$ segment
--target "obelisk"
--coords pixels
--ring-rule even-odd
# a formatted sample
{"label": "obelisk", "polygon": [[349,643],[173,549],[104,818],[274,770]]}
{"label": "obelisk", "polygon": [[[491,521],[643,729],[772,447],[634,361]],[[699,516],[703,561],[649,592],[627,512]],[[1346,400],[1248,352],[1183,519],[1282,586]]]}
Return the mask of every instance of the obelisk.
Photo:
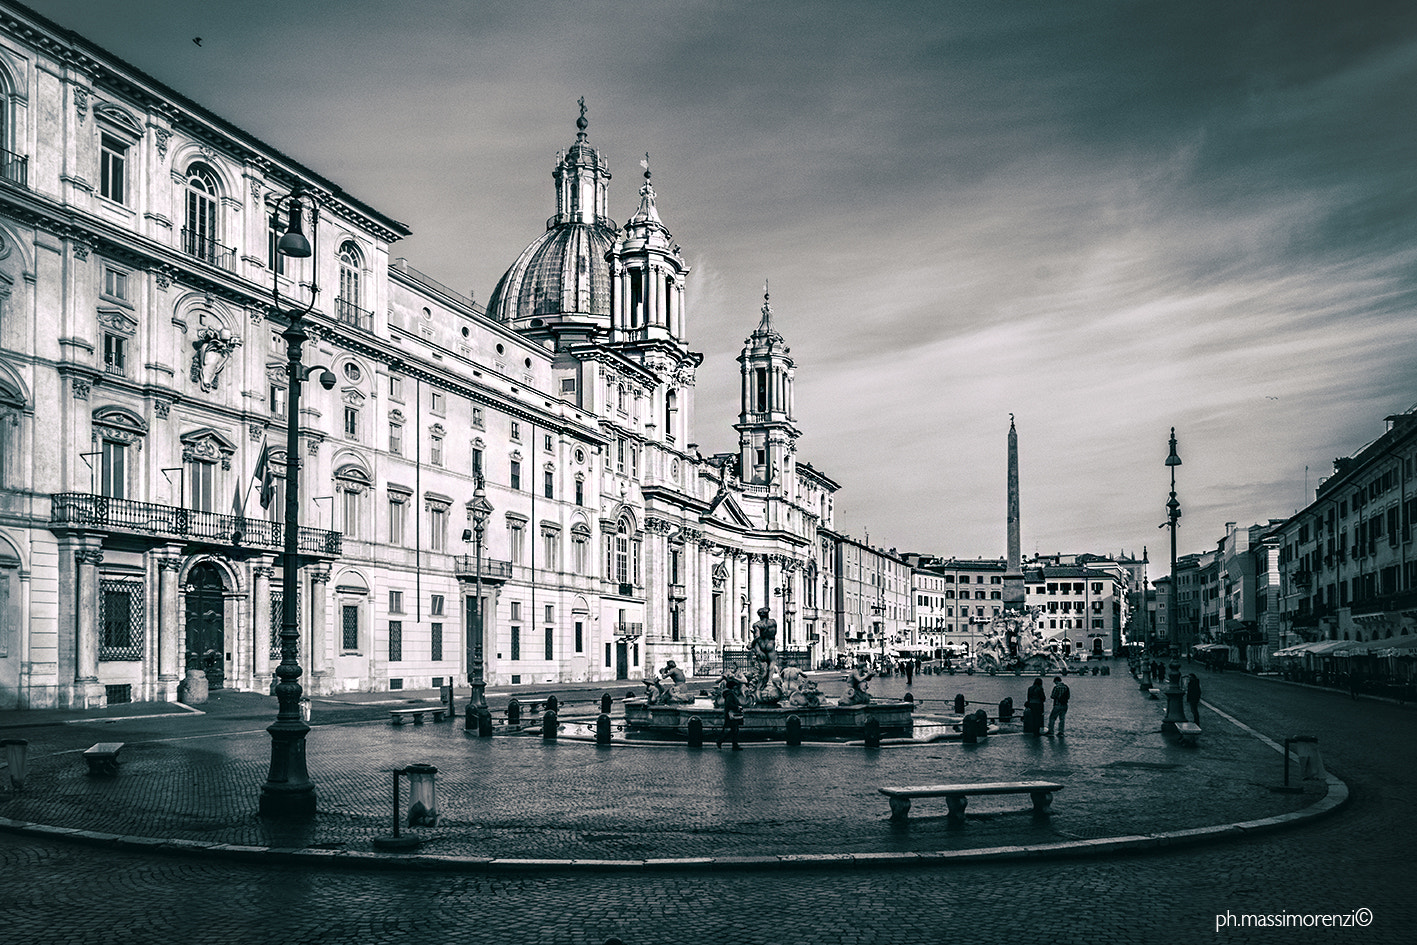
{"label": "obelisk", "polygon": [[1020,495],[1018,461],[1018,441],[1013,414],[1010,414],[1010,427],[1008,433],[1007,508],[1007,563],[1002,594],[1005,613],[1013,612],[1022,613],[1025,609],[1025,593],[1024,578],[1021,567],[1020,510]]}

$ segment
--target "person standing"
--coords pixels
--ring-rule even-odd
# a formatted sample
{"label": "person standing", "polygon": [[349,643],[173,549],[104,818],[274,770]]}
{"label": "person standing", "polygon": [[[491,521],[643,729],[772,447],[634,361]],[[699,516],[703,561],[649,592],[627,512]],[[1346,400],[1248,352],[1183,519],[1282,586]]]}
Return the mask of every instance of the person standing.
{"label": "person standing", "polygon": [[1045,734],[1050,737],[1054,735],[1054,726],[1056,721],[1058,737],[1063,735],[1070,696],[1070,689],[1062,680],[1061,676],[1055,676],[1051,697],[1053,701],[1053,707],[1049,716],[1048,728]]}
{"label": "person standing", "polygon": [[733,750],[741,750],[739,743],[739,728],[743,720],[743,704],[740,684],[738,678],[730,676],[725,682],[722,695],[723,703],[723,723],[717,743],[718,748],[722,747],[725,736],[730,738]]}
{"label": "person standing", "polygon": [[1185,693],[1186,699],[1190,707],[1192,718],[1195,724],[1199,726],[1199,706],[1201,699],[1201,683],[1196,673],[1189,674]]}
{"label": "person standing", "polygon": [[1042,677],[1037,677],[1027,691],[1025,705],[1025,723],[1024,732],[1036,735],[1041,734],[1043,726],[1043,715],[1047,699]]}

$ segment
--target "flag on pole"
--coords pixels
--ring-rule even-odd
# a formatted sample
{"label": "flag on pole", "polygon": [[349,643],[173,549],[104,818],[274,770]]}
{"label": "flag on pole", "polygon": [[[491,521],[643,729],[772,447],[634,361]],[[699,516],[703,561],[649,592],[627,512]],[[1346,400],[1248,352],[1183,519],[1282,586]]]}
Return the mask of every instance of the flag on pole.
{"label": "flag on pole", "polygon": [[254,477],[260,484],[260,492],[259,496],[262,509],[269,509],[274,497],[274,472],[270,460],[269,442],[265,440],[257,462]]}

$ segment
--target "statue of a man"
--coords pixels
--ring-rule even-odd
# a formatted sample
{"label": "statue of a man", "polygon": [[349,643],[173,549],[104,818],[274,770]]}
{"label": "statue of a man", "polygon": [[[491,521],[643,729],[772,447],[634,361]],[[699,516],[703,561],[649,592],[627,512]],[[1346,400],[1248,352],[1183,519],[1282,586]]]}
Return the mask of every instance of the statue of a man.
{"label": "statue of a man", "polygon": [[759,667],[758,689],[766,686],[772,676],[776,659],[776,646],[777,622],[770,617],[770,610],[766,607],[761,607],[757,612],[760,619],[751,626],[755,635],[750,648]]}

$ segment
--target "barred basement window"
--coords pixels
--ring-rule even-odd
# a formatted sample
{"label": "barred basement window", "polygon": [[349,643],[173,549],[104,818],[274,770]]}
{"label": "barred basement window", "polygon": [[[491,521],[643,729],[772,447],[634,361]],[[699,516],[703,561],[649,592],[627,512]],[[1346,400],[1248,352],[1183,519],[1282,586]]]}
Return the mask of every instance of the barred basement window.
{"label": "barred basement window", "polygon": [[143,584],[141,580],[100,579],[100,624],[99,661],[138,661],[143,659],[143,605],[144,601]]}
{"label": "barred basement window", "polygon": [[431,624],[431,660],[440,662],[443,658],[443,624],[440,622],[435,622]]}
{"label": "barred basement window", "polygon": [[397,662],[402,661],[402,621],[390,620],[388,630],[388,658],[390,662]]}
{"label": "barred basement window", "polygon": [[131,684],[123,684],[119,685],[109,685],[105,686],[107,704],[112,705],[123,703],[128,703],[132,701]]}

